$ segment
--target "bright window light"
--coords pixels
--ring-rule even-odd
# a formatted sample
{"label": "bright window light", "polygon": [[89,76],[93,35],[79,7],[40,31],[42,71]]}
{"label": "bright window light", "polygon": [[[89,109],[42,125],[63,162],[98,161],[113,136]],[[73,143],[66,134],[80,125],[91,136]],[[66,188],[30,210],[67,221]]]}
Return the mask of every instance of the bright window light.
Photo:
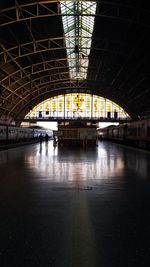
{"label": "bright window light", "polygon": [[50,98],[40,103],[36,106],[26,115],[25,119],[36,118],[40,120],[41,119],[45,118],[45,119],[49,118],[72,119],[79,119],[77,118],[84,119],[97,119],[99,118],[104,119],[104,118],[112,120],[124,119],[128,119],[130,118],[128,114],[119,106],[115,103],[111,101],[108,99],[98,96],[89,94],[79,93],[72,93],[70,94],[60,95],[53,97]]}
{"label": "bright window light", "polygon": [[87,78],[87,71],[89,62],[89,58],[91,46],[91,41],[93,32],[95,15],[96,11],[96,1],[60,1],[61,8],[62,18],[65,37],[66,42],[66,46],[68,61],[70,77],[73,80],[80,79],[78,80],[83,80]]}

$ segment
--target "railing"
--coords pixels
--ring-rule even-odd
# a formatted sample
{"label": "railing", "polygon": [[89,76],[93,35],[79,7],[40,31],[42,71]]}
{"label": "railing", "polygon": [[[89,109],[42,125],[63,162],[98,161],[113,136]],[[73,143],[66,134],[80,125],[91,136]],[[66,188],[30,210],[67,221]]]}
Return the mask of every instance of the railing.
{"label": "railing", "polygon": [[126,122],[131,121],[131,118],[128,117],[124,118],[114,118],[108,117],[110,118],[106,117],[53,117],[55,116],[51,117],[30,117],[32,116],[28,117],[26,116],[23,121],[25,122],[29,122],[46,121],[85,121],[89,122],[87,121],[105,122]]}

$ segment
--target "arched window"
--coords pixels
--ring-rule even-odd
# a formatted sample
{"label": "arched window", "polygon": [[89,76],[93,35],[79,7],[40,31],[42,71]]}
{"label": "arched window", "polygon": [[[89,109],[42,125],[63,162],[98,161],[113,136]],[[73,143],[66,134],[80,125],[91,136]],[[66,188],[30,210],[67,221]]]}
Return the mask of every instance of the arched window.
{"label": "arched window", "polygon": [[96,95],[80,93],[72,93],[70,94],[60,95],[53,97],[50,98],[40,103],[36,106],[26,115],[25,119],[34,118],[54,118],[77,119],[81,118],[98,119],[100,118],[105,119],[115,119],[113,120],[122,119],[129,119],[130,117],[120,106],[110,100]]}

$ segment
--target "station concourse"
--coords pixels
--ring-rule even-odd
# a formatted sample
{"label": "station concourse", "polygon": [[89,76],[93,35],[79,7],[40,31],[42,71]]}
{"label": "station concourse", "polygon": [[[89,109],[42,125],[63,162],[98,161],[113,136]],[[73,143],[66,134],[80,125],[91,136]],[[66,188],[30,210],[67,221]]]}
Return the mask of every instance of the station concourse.
{"label": "station concourse", "polygon": [[[23,0],[0,0],[0,7],[0,267],[135,267],[149,266],[150,262],[150,119],[150,77],[149,73],[150,45],[150,10],[147,1],[116,0],[112,1],[99,1],[43,0],[39,1]],[[47,129],[50,121],[57,122],[58,130]],[[99,123],[110,122],[110,126],[102,128]],[[45,128],[40,128],[36,122],[45,122]]]}

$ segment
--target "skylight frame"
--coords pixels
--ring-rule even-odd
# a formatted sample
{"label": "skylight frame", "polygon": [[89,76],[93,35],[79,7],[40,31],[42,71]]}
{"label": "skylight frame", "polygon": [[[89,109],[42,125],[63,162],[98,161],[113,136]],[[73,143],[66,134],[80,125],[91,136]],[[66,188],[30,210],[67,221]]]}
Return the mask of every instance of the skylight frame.
{"label": "skylight frame", "polygon": [[[70,75],[70,79],[75,80],[85,80],[87,77],[87,71],[89,63],[89,58],[92,40],[92,36],[94,27],[94,23],[96,10],[96,1],[86,1],[80,0],[82,1],[60,1],[60,3],[64,32],[66,43],[66,49],[68,60],[69,71]],[[77,47],[79,49],[74,49]]]}

